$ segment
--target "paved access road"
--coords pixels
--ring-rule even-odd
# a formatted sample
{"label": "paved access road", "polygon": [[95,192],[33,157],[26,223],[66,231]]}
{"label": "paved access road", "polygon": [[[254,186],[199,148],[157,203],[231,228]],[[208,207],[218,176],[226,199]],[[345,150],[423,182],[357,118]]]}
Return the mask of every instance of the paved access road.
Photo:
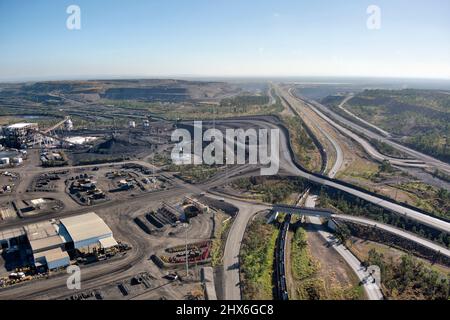
{"label": "paved access road", "polygon": [[397,235],[408,240],[419,244],[430,249],[440,253],[450,258],[450,250],[442,246],[438,245],[431,241],[417,236],[413,234],[389,225],[374,221],[366,218],[346,215],[335,214],[331,216],[338,220],[348,221],[368,226],[372,226]]}
{"label": "paved access road", "polygon": [[[317,231],[325,241],[337,251],[344,259],[347,263],[353,270],[363,284],[364,290],[369,300],[379,300],[384,299],[380,287],[376,283],[372,283],[372,279],[370,275],[365,268],[361,266],[361,262],[346,248],[343,244],[339,243],[333,234],[323,229],[318,228],[322,223],[319,217],[308,217],[310,222],[315,225]],[[308,207],[314,208],[317,200],[317,196],[308,196],[305,206]]]}
{"label": "paved access road", "polygon": [[[239,258],[241,245],[248,222],[257,212],[264,210],[270,209],[270,207],[264,205],[252,204],[227,197],[220,197],[225,199],[225,201],[237,207],[239,211],[229,231],[228,237],[225,246],[223,260],[223,275],[224,295],[225,300],[241,300],[240,277],[239,273],[240,269],[239,265],[240,263]],[[212,195],[210,196],[218,198],[217,196]]]}
{"label": "paved access road", "polygon": [[337,107],[347,114],[368,126],[374,129],[386,137],[390,137],[391,135],[390,133],[384,130],[365,120],[359,117],[345,108],[344,107],[345,104],[354,97],[354,94],[349,94],[349,95],[345,97],[343,101]]}
{"label": "paved access road", "polygon": [[[308,123],[316,127],[318,131],[322,133],[325,137],[330,142],[334,149],[336,153],[336,158],[334,163],[330,170],[329,170],[327,175],[331,178],[334,178],[342,166],[344,161],[344,156],[343,151],[339,143],[325,130],[318,123],[314,121],[305,114],[303,115],[308,119]],[[287,101],[288,105],[296,115],[301,118],[302,117],[296,105],[292,104]],[[287,100],[290,96],[293,99],[297,99],[291,95],[286,96],[288,97],[284,96]],[[278,87],[278,92],[282,92],[282,89]],[[327,167],[330,165],[327,163]],[[329,162],[329,156],[328,159]]]}
{"label": "paved access road", "polygon": [[[420,160],[414,159],[400,159],[387,156],[382,154],[365,139],[343,126],[339,124],[335,121],[322,112],[317,106],[320,105],[316,102],[311,102],[304,99],[306,105],[318,115],[323,119],[342,133],[350,138],[360,144],[367,153],[376,160],[380,161],[388,160],[391,164],[405,167],[409,167],[424,168],[430,166],[421,159]],[[290,96],[299,99],[294,96],[291,89],[289,91]],[[387,139],[378,135],[379,139]],[[364,129],[366,131],[371,132],[370,130]],[[338,114],[336,117],[340,117]],[[345,118],[341,117],[341,118],[346,120]],[[321,107],[325,108],[324,106]]]}
{"label": "paved access road", "polygon": [[[325,177],[321,177],[307,172],[299,168],[294,162],[291,156],[288,140],[283,130],[280,130],[280,139],[279,143],[280,159],[280,168],[283,168],[287,172],[295,176],[299,176],[313,182],[346,192],[355,196],[404,216],[412,220],[422,223],[438,230],[450,233],[450,223],[396,203],[383,199],[379,197],[343,184],[337,180],[331,180]],[[215,122],[224,124],[229,123],[236,125],[242,122],[250,125],[269,129],[278,127],[275,124],[255,118],[254,120],[218,120]]]}
{"label": "paved access road", "polygon": [[[370,138],[376,139],[390,145],[396,149],[401,151],[413,157],[418,160],[405,160],[398,162],[400,159],[390,158],[383,155],[382,156],[387,159],[392,159],[392,163],[394,164],[406,166],[416,167],[420,167],[420,163],[423,163],[422,167],[430,166],[441,170],[450,174],[450,164],[448,164],[432,157],[402,145],[368,129],[364,128],[341,116],[332,111],[321,104],[315,101],[310,100],[303,97],[295,97],[308,103],[308,106],[325,120],[335,127],[343,133],[349,136],[352,134],[351,138],[358,138],[358,144],[361,140],[364,141],[363,146],[365,149],[370,147],[374,149],[368,142],[344,127],[336,123],[336,120],[346,126],[350,127],[353,131],[358,132]],[[330,119],[327,115],[330,115],[334,120]]]}

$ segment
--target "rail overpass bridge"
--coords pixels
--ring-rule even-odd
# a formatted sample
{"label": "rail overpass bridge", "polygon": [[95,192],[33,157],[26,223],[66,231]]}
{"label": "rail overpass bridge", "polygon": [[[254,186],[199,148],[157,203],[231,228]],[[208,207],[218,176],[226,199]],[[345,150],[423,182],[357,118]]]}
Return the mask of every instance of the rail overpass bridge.
{"label": "rail overpass bridge", "polygon": [[272,222],[277,217],[279,213],[291,214],[303,216],[312,216],[326,218],[330,219],[335,214],[331,210],[323,209],[319,209],[304,207],[295,206],[279,204],[275,204],[272,209],[272,214],[269,219],[268,223]]}
{"label": "rail overpass bridge", "polygon": [[278,214],[282,213],[294,215],[319,217],[337,221],[350,222],[366,226],[377,228],[385,232],[390,233],[422,246],[446,257],[450,259],[450,250],[427,239],[418,236],[414,234],[387,224],[372,220],[365,217],[337,214],[329,209],[320,209],[295,206],[281,204],[277,204],[272,207],[272,213],[267,222],[270,223],[277,218]]}

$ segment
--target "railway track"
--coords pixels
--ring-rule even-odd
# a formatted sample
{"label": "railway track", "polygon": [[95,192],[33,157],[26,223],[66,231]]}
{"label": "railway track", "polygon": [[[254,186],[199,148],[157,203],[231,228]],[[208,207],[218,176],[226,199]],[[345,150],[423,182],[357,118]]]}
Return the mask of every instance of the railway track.
{"label": "railway track", "polygon": [[288,231],[291,219],[291,215],[287,214],[283,222],[280,227],[280,231],[276,242],[275,259],[275,281],[276,299],[281,300],[289,300],[286,281],[286,269],[285,265],[286,257],[286,243]]}

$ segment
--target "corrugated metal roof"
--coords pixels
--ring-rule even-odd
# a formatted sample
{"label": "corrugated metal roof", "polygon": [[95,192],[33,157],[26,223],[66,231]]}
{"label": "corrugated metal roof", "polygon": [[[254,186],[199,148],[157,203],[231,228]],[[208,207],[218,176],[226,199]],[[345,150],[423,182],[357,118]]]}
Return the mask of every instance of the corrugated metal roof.
{"label": "corrugated metal roof", "polygon": [[53,249],[34,254],[34,259],[37,260],[42,257],[44,257],[47,263],[60,260],[65,258],[70,259],[68,253],[64,251],[63,252],[61,248],[55,248],[57,249]]}
{"label": "corrugated metal roof", "polygon": [[45,221],[43,222],[31,224],[24,226],[24,230],[26,231],[28,238],[30,241],[37,240],[50,237],[55,236],[58,234],[53,222],[49,221]]}
{"label": "corrugated metal roof", "polygon": [[25,232],[23,228],[15,228],[17,229],[13,229],[2,231],[0,231],[0,240],[8,240],[12,238],[16,238],[25,235]]}
{"label": "corrugated metal roof", "polygon": [[59,235],[49,237],[30,241],[30,244],[32,249],[34,253],[39,252],[39,251],[54,247],[61,246],[63,245],[63,241]]}
{"label": "corrugated metal roof", "polygon": [[112,231],[106,224],[98,215],[93,212],[77,216],[66,218],[60,220],[68,232],[73,241],[77,242],[98,237],[99,238],[112,235]]}
{"label": "corrugated metal roof", "polygon": [[108,237],[99,240],[101,247],[105,249],[113,247],[119,244],[117,242],[113,237]]}
{"label": "corrugated metal roof", "polygon": [[25,230],[32,249],[34,253],[51,249],[63,245],[63,241],[59,235],[58,235],[56,222],[52,221],[46,221],[38,223],[31,224],[24,226],[24,230]]}

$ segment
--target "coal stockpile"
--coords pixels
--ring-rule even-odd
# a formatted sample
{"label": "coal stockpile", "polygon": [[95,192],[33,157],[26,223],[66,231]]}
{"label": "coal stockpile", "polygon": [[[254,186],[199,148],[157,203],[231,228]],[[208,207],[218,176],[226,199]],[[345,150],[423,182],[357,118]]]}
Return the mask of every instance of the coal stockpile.
{"label": "coal stockpile", "polygon": [[121,154],[132,153],[140,150],[144,148],[148,148],[149,144],[135,142],[120,138],[114,137],[100,143],[90,150],[89,153],[106,154]]}
{"label": "coal stockpile", "polygon": [[89,149],[81,151],[75,151],[70,154],[70,157],[74,163],[78,165],[83,164],[94,164],[108,162],[116,162],[126,160],[142,154],[149,153],[155,146],[148,142],[134,139],[128,139],[126,135],[119,137],[113,137],[98,143],[93,147]]}

